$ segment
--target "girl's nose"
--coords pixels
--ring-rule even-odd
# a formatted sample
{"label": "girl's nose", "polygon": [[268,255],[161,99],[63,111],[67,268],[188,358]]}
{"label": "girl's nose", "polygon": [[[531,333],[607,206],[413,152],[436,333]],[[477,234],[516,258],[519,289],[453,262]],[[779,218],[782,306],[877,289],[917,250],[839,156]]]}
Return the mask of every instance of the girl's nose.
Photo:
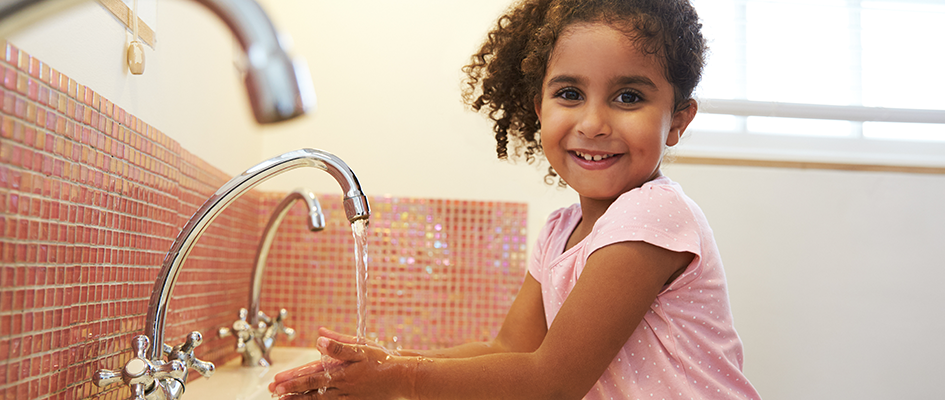
{"label": "girl's nose", "polygon": [[581,115],[577,127],[578,133],[589,138],[594,138],[607,136],[611,134],[612,130],[610,125],[606,107],[591,104],[587,104]]}

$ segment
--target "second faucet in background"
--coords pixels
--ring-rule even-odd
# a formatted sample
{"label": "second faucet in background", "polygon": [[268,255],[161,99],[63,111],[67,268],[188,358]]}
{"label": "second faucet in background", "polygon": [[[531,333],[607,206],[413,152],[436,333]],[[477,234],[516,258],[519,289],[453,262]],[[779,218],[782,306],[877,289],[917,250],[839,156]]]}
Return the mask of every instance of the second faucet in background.
{"label": "second faucet in background", "polygon": [[279,333],[284,333],[290,341],[295,335],[295,331],[285,326],[287,311],[281,308],[279,314],[272,319],[260,310],[260,298],[267,257],[276,232],[282,221],[296,201],[303,201],[307,206],[309,213],[307,224],[310,231],[315,232],[323,230],[325,226],[324,216],[316,196],[310,189],[299,188],[287,195],[274,210],[265,228],[257,251],[254,269],[252,276],[250,304],[248,308],[240,310],[240,317],[231,328],[222,328],[218,331],[221,337],[233,335],[237,337],[237,350],[242,356],[242,366],[271,366],[269,355]]}

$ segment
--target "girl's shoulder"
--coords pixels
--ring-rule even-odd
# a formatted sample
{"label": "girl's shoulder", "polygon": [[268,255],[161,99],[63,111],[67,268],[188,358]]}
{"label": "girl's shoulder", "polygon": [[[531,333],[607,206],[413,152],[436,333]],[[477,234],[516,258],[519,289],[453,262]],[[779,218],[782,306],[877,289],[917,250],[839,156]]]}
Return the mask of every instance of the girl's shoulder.
{"label": "girl's shoulder", "polygon": [[591,251],[604,246],[621,241],[642,241],[675,251],[686,251],[699,254],[703,233],[704,217],[692,201],[683,193],[680,185],[665,177],[660,177],[621,195],[598,220],[591,235],[590,246]]}
{"label": "girl's shoulder", "polygon": [[692,200],[685,195],[680,185],[664,175],[644,184],[640,187],[629,191],[619,196],[609,208],[608,213],[615,214],[611,211],[620,210],[623,215],[629,212],[650,214],[654,213],[681,212],[691,213]]}

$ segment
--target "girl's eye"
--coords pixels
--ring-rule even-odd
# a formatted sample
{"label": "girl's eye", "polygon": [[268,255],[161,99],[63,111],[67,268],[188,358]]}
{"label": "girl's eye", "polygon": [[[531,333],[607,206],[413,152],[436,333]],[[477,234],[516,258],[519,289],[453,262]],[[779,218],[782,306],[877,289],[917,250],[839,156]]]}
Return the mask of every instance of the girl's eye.
{"label": "girl's eye", "polygon": [[637,94],[632,92],[624,92],[619,94],[616,101],[620,103],[630,104],[637,103],[643,99]]}
{"label": "girl's eye", "polygon": [[554,95],[558,98],[569,101],[578,101],[582,99],[581,94],[577,91],[573,89],[568,88],[560,90]]}

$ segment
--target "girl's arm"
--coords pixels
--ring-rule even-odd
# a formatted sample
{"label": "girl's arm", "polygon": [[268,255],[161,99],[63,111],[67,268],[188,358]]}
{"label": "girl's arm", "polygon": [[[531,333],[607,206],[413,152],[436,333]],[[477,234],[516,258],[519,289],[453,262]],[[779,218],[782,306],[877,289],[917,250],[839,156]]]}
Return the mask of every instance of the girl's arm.
{"label": "girl's arm", "polygon": [[520,290],[513,302],[496,338],[488,342],[469,343],[444,349],[424,350],[400,350],[400,354],[406,356],[420,356],[428,358],[465,358],[495,353],[516,352],[530,352],[536,350],[542,342],[547,330],[541,294],[541,285],[528,273]]}
{"label": "girl's arm", "polygon": [[[541,343],[547,330],[542,302],[540,284],[528,273],[510,309],[496,338],[488,342],[468,343],[444,349],[428,350],[400,350],[395,353],[401,356],[420,356],[430,358],[465,358],[500,352],[530,352],[536,350]],[[268,388],[274,392],[276,387],[284,381],[293,380],[301,383],[304,379],[313,380],[324,374],[324,367],[320,359],[308,364],[278,373]],[[321,327],[319,331],[320,336],[340,343],[357,344],[356,337],[335,332]],[[379,345],[367,344],[367,345],[381,349]],[[321,387],[311,386],[316,389]]]}
{"label": "girl's arm", "polygon": [[300,392],[312,387],[331,386],[330,394],[353,398],[478,399],[579,399],[589,391],[638,325],[661,289],[677,271],[684,269],[695,256],[690,253],[677,253],[641,242],[622,242],[599,249],[590,256],[580,278],[538,347],[534,351],[494,353],[468,358],[432,359],[412,357],[386,357],[371,349],[327,340],[321,341],[321,348],[329,355],[349,362],[341,374],[333,374],[331,381],[321,382],[284,381],[278,387],[288,392]]}
{"label": "girl's arm", "polygon": [[[408,356],[420,356],[430,358],[465,358],[493,353],[512,352],[528,352],[536,350],[541,343],[547,331],[542,301],[540,284],[528,273],[509,311],[497,336],[492,341],[468,343],[448,348],[427,350],[396,350],[397,355]],[[355,337],[334,332],[324,328],[320,328],[320,336],[344,343],[353,344],[357,343]]]}

